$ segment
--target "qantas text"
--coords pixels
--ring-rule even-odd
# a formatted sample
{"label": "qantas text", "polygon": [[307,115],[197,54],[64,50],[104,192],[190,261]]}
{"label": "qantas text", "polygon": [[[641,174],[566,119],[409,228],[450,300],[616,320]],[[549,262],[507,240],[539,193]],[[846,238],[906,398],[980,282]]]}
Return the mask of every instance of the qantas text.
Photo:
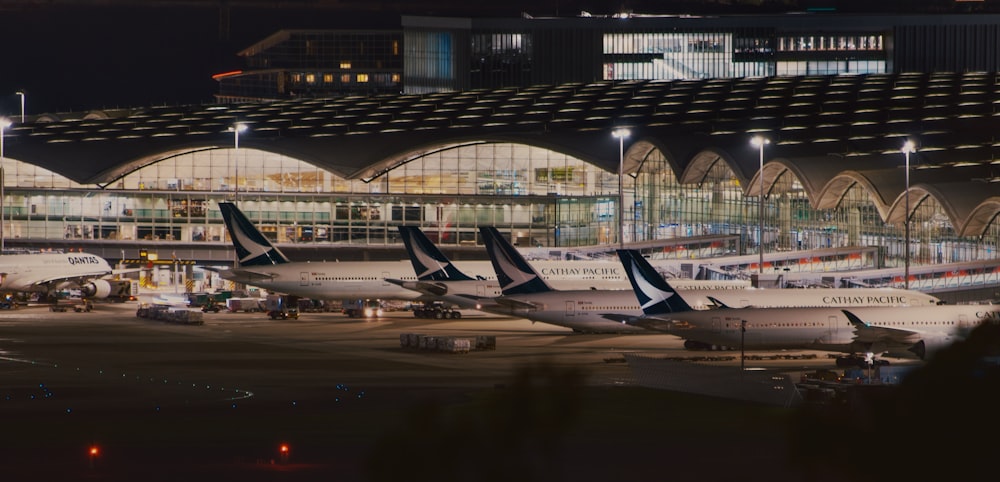
{"label": "qantas text", "polygon": [[98,257],[94,256],[68,256],[67,260],[71,265],[90,264],[102,264]]}

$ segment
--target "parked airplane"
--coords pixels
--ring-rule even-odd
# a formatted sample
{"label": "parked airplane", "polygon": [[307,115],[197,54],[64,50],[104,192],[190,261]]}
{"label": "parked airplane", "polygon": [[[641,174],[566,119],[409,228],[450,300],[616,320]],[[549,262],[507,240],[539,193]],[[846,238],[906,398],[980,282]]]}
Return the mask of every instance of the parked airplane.
{"label": "parked airplane", "polygon": [[42,292],[46,293],[66,289],[79,289],[85,297],[104,298],[109,296],[113,289],[107,277],[115,272],[104,258],[90,253],[80,252],[63,253],[15,254],[0,255],[0,288],[4,293],[25,292]]}
{"label": "parked airplane", "polygon": [[813,349],[851,354],[837,362],[855,364],[860,359],[857,354],[864,353],[869,361],[875,354],[926,359],[938,349],[966,336],[971,329],[983,322],[1000,322],[1000,305],[939,305],[912,307],[890,306],[758,308],[722,308],[711,310],[694,310],[652,267],[636,250],[618,250],[619,255],[643,311],[643,316],[627,320],[627,324],[668,333],[702,344],[757,350],[792,349]]}
{"label": "parked airplane", "polygon": [[395,277],[413,279],[411,266],[404,261],[330,262],[292,262],[262,234],[244,214],[232,202],[220,202],[219,206],[237,254],[237,267],[219,270],[219,275],[224,279],[259,287],[277,293],[313,299],[332,300],[336,299],[349,300],[383,299],[411,300],[421,298],[419,293],[385,281],[386,278]]}
{"label": "parked airplane", "polygon": [[451,260],[447,258],[419,228],[408,226],[399,226],[399,232],[414,270],[417,276],[417,280],[386,279],[390,282],[463,309],[473,309],[496,312],[488,309],[494,304],[492,300],[502,294],[499,283],[495,276],[489,277],[478,275],[474,277],[467,274],[458,269]]}
{"label": "parked airplane", "polygon": [[503,294],[492,301],[499,307],[483,306],[483,310],[498,312],[571,329],[576,332],[587,333],[652,333],[642,327],[626,324],[614,319],[621,317],[636,317],[642,314],[634,295],[626,290],[555,290],[541,276],[500,233],[495,227],[483,226],[480,230]]}

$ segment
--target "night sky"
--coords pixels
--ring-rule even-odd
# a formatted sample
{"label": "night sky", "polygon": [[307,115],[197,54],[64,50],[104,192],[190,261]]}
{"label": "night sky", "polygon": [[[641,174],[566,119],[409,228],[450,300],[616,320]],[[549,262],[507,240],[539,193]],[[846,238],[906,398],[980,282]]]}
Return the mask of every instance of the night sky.
{"label": "night sky", "polygon": [[[25,90],[28,115],[49,112],[83,111],[102,108],[211,103],[217,86],[211,75],[245,67],[237,53],[280,29],[307,28],[400,28],[401,15],[479,16],[516,17],[529,5],[535,12],[551,15],[560,9],[577,13],[584,8],[607,9],[602,4],[622,4],[603,0],[584,2],[569,0],[513,0],[485,4],[447,0],[385,2],[340,0],[339,6],[275,7],[282,2],[263,2],[265,7],[248,7],[254,0],[232,0],[228,35],[221,35],[218,1],[114,0],[102,6],[97,0],[73,2],[56,0],[34,6],[25,0],[1,0],[0,5],[0,28],[5,42],[0,57],[0,115],[15,116],[20,113],[20,99],[14,92]],[[314,5],[332,3],[315,0]],[[311,2],[284,2],[298,5]]]}

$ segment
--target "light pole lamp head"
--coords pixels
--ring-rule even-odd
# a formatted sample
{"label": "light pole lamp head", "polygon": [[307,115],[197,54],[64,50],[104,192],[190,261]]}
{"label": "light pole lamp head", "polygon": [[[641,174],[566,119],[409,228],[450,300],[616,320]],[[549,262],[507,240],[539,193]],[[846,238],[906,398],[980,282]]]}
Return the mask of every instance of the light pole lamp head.
{"label": "light pole lamp head", "polygon": [[629,137],[631,133],[628,128],[617,128],[612,131],[612,136],[617,139],[623,139]]}
{"label": "light pole lamp head", "polygon": [[766,145],[770,143],[770,139],[760,135],[756,135],[751,138],[751,144],[755,147],[761,148]]}
{"label": "light pole lamp head", "polygon": [[246,124],[242,123],[237,123],[227,129],[229,132],[233,132],[238,133],[246,131],[248,128]]}
{"label": "light pole lamp head", "polygon": [[12,121],[8,118],[4,117],[0,117],[0,129],[6,129],[6,128],[11,126],[12,125]]}
{"label": "light pole lamp head", "polygon": [[905,154],[910,154],[916,152],[916,145],[914,141],[907,139],[901,148],[901,152]]}

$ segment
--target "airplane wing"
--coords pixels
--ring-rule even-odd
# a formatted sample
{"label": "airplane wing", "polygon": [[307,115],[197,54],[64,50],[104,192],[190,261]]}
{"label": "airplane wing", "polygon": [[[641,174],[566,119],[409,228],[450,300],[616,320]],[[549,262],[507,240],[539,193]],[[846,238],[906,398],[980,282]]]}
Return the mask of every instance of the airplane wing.
{"label": "airplane wing", "polygon": [[654,331],[676,334],[683,333],[683,331],[692,327],[690,324],[681,320],[657,316],[648,316],[628,317],[622,321],[627,324],[644,328]]}
{"label": "airplane wing", "polygon": [[627,324],[632,324],[630,323],[638,318],[638,317],[626,315],[618,313],[604,313],[599,316],[609,320]]}
{"label": "airplane wing", "polygon": [[391,278],[385,278],[385,281],[395,284],[404,288],[412,290],[430,296],[443,296],[448,294],[448,288],[446,284],[437,282],[423,281],[407,281]]}
{"label": "airplane wing", "polygon": [[255,280],[253,279],[260,280],[266,279],[271,280],[278,278],[280,275],[272,272],[255,270],[243,268],[233,268],[231,269],[218,271],[221,278],[232,280]]}
{"label": "airplane wing", "polygon": [[910,345],[917,342],[922,338],[923,334],[917,331],[880,326],[874,326],[867,323],[862,320],[855,314],[847,310],[841,310],[845,315],[853,326],[855,334],[855,340],[860,343],[871,344],[900,345]]}
{"label": "airplane wing", "polygon": [[503,297],[498,297],[493,300],[499,305],[516,310],[536,311],[542,308],[544,308],[537,303]]}

